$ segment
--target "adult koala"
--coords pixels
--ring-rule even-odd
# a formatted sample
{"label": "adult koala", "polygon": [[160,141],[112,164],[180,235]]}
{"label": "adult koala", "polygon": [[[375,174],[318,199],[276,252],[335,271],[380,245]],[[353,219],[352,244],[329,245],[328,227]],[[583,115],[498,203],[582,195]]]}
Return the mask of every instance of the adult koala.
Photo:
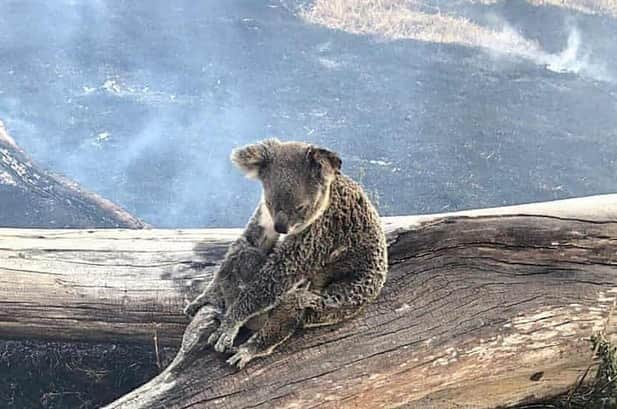
{"label": "adult koala", "polygon": [[[267,355],[293,334],[297,328],[331,325],[351,317],[379,295],[387,274],[387,247],[379,216],[360,186],[340,172],[341,158],[331,151],[301,142],[282,142],[276,139],[270,139],[234,150],[230,158],[247,176],[259,179],[263,186],[262,199],[240,238],[232,244],[219,270],[208,288],[184,310],[191,317],[203,306],[211,309],[215,328],[208,340],[219,352],[234,350],[235,354],[227,362],[242,367],[253,358]],[[236,350],[232,345],[243,324],[256,332]]]}

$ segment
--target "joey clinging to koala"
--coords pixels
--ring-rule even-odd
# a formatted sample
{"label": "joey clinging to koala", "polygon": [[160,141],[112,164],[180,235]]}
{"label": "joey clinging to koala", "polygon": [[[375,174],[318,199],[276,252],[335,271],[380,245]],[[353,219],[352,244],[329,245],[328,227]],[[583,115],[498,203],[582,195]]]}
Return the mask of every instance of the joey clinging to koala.
{"label": "joey clinging to koala", "polygon": [[[258,179],[263,187],[262,198],[242,235],[231,246],[220,268],[208,288],[186,308],[187,315],[193,315],[202,307],[211,310],[213,330],[208,340],[218,352],[235,351],[228,363],[242,367],[253,358],[268,355],[300,327],[313,327],[334,324],[353,316],[378,296],[387,276],[387,247],[379,216],[360,186],[341,172],[341,160],[334,152],[301,142],[286,142],[270,139],[234,150],[230,158],[247,176]],[[242,325],[254,331],[248,340],[237,348],[232,346]]]}

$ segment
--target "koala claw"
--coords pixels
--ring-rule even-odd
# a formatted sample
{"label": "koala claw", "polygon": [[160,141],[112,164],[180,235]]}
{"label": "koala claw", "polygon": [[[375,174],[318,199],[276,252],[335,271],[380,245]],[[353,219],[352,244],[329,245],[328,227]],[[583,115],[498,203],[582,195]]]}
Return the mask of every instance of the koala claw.
{"label": "koala claw", "polygon": [[221,337],[223,329],[221,328],[222,326],[221,324],[218,329],[212,332],[207,341],[208,344],[211,345],[216,345],[217,343],[219,338]]}
{"label": "koala claw", "polygon": [[244,348],[239,348],[235,354],[230,357],[227,361],[228,365],[236,366],[241,369],[249,362],[255,357],[248,349]]}
{"label": "koala claw", "polygon": [[233,341],[235,337],[233,337],[228,333],[223,333],[219,338],[214,347],[214,349],[218,352],[224,352],[233,346]]}
{"label": "koala claw", "polygon": [[233,348],[233,343],[237,335],[239,328],[231,326],[225,323],[221,323],[218,329],[213,332],[208,339],[208,344],[214,345],[214,349],[218,352],[224,352],[229,350]]}
{"label": "koala claw", "polygon": [[193,319],[194,320],[199,319],[203,327],[209,327],[213,325],[218,325],[221,319],[221,312],[213,307],[207,305],[198,310]]}

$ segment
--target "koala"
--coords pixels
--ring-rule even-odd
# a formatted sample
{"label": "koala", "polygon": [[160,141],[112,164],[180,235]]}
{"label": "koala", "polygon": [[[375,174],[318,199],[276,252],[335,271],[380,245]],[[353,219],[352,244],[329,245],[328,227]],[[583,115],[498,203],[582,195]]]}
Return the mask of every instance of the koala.
{"label": "koala", "polygon": [[[215,327],[207,340],[218,352],[231,351],[236,352],[227,362],[241,368],[254,358],[268,355],[298,329],[335,324],[352,317],[379,295],[387,276],[387,245],[379,216],[360,186],[341,172],[341,159],[335,152],[301,142],[281,142],[275,138],[233,150],[231,161],[249,177],[258,179],[263,186],[262,198],[241,236],[231,245],[221,266],[208,288],[184,310],[191,317],[202,307],[211,309]],[[235,349],[234,341],[243,325],[254,331],[251,337]]]}

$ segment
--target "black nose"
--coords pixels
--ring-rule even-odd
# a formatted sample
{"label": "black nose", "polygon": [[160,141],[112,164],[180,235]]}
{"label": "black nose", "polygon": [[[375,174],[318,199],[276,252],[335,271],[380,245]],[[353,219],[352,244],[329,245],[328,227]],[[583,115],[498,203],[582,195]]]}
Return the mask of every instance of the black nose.
{"label": "black nose", "polygon": [[288,227],[285,223],[278,221],[277,221],[274,226],[275,231],[280,234],[286,234],[288,231]]}
{"label": "black nose", "polygon": [[277,212],[274,218],[274,229],[277,233],[282,234],[286,234],[288,231],[288,218],[285,212],[281,211]]}

